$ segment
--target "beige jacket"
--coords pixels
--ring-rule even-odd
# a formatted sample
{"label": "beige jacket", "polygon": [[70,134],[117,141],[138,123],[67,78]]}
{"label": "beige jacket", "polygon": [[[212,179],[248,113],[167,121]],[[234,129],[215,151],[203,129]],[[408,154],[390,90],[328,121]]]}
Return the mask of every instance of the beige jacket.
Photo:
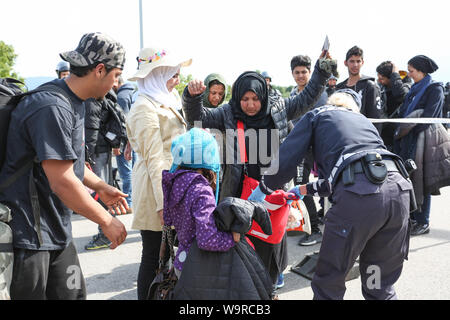
{"label": "beige jacket", "polygon": [[170,169],[172,163],[171,148],[171,144],[174,137],[186,131],[186,124],[180,113],[172,107],[167,107],[158,103],[147,96],[140,94],[127,116],[127,122],[126,122],[128,138],[133,149],[138,155],[138,159],[133,168],[132,175],[132,205],[134,217],[131,229],[144,230],[161,231],[162,230],[157,212],[163,208],[163,197],[161,181],[162,179],[162,171]]}

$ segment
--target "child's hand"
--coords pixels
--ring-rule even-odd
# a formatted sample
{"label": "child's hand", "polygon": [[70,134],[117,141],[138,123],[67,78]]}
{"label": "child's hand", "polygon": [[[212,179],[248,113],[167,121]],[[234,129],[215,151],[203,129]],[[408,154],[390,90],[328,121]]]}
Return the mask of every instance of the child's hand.
{"label": "child's hand", "polygon": [[240,234],[235,232],[232,232],[233,238],[236,243],[240,241]]}

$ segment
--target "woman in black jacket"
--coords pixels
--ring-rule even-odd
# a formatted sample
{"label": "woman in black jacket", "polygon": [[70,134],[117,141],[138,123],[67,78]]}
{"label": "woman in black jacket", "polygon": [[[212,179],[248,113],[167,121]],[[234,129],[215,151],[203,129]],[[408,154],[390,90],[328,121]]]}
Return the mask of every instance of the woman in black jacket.
{"label": "woman in black jacket", "polygon": [[[226,152],[222,152],[224,165],[224,172],[220,190],[220,201],[226,197],[241,197],[244,173],[259,182],[262,174],[267,168],[273,155],[277,152],[280,144],[284,141],[288,134],[288,121],[299,118],[313,107],[314,103],[320,96],[330,75],[332,70],[336,70],[336,61],[322,54],[317,63],[313,74],[307,86],[300,94],[293,98],[269,100],[266,82],[260,74],[251,71],[242,73],[234,83],[232,90],[232,97],[229,103],[214,109],[205,108],[202,103],[202,95],[206,88],[201,80],[192,80],[185,89],[182,97],[183,109],[188,124],[218,130],[223,134],[216,134],[216,138],[221,135],[226,140]],[[250,236],[256,250],[264,262],[270,274],[275,286],[279,274],[283,272],[287,265],[286,233],[279,244],[269,244],[259,239]],[[242,153],[238,152],[240,144],[235,142],[238,121],[242,121],[245,132],[245,152],[249,161],[245,163],[241,160]]]}
{"label": "woman in black jacket", "polygon": [[[420,110],[423,110],[420,117],[425,118],[440,118],[442,115],[444,100],[443,85],[433,81],[430,75],[438,69],[437,64],[431,59],[423,55],[419,55],[412,58],[408,61],[408,75],[413,79],[414,83],[404,101],[399,111],[400,117],[411,117]],[[420,133],[430,126],[426,124],[418,124],[406,130],[400,130],[402,126],[400,124],[394,138],[394,152],[401,156],[404,160],[411,159],[416,160],[417,142]],[[410,235],[420,235],[429,233],[429,221],[431,201],[431,194],[426,191],[422,198],[415,195],[419,209],[412,213],[413,228]],[[415,175],[419,174],[415,171],[412,175],[413,186],[415,183]],[[421,173],[422,177],[425,172]]]}

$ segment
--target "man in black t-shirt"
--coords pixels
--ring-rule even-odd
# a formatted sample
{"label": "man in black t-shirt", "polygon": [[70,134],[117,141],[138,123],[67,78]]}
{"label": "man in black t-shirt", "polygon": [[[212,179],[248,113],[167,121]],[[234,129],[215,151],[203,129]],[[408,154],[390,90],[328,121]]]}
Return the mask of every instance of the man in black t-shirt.
{"label": "man in black t-shirt", "polygon": [[[55,80],[50,83],[62,89],[64,94],[56,93],[56,90],[38,92],[25,97],[12,112],[7,141],[8,155],[0,173],[0,181],[4,181],[31,159],[36,159],[28,173],[22,175],[6,190],[0,193],[0,201],[11,209],[13,219],[10,223],[13,232],[14,262],[11,295],[11,299],[86,299],[86,290],[75,247],[73,243],[71,221],[72,210],[99,224],[110,241],[112,250],[126,239],[126,229],[118,219],[114,218],[86,192],[85,186],[96,191],[102,201],[111,209],[117,209],[124,213],[128,207],[125,199],[126,195],[103,181],[85,167],[84,124],[85,109],[83,101],[89,98],[102,98],[111,88],[114,82],[122,72],[124,61],[124,50],[120,44],[101,33],[91,33],[83,36],[76,50],[60,54],[61,58],[70,63],[71,73],[68,78]],[[36,187],[38,204],[33,206],[30,189]]]}

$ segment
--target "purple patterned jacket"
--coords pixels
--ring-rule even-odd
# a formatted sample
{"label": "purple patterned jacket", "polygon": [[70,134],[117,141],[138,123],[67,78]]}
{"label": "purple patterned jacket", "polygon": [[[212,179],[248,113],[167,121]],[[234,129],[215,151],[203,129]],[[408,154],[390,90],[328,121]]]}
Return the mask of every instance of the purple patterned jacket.
{"label": "purple patterned jacket", "polygon": [[196,240],[199,248],[208,251],[226,251],[235,245],[231,232],[226,232],[218,231],[212,212],[216,209],[214,193],[208,182],[203,176],[196,172],[188,170],[178,170],[171,174],[165,169],[162,174],[162,185],[164,200],[164,208],[163,215],[165,225],[174,226],[178,236],[179,245],[174,264],[175,268],[182,270],[183,264],[187,257],[192,242]]}

